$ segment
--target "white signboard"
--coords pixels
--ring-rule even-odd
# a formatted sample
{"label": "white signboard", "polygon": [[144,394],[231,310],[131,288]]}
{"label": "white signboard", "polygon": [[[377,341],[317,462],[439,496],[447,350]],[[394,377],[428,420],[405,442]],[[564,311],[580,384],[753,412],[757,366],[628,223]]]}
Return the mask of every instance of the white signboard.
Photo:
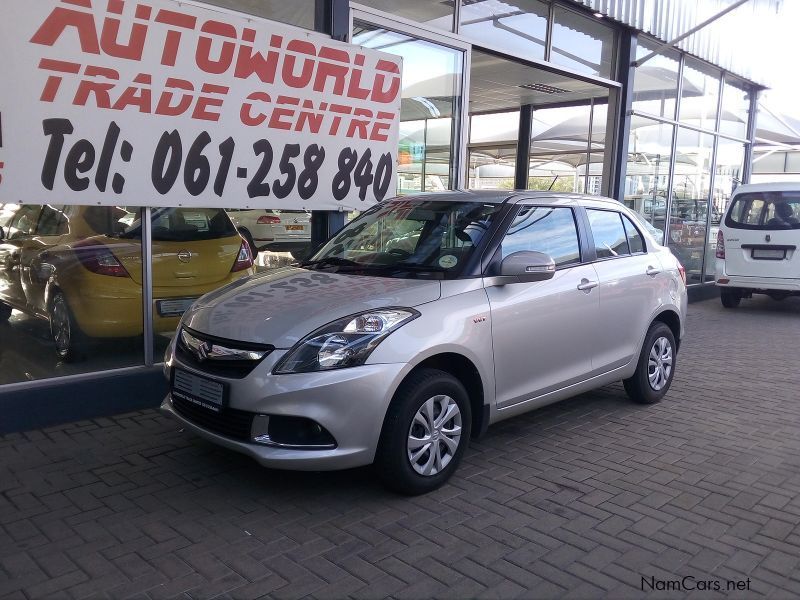
{"label": "white signboard", "polygon": [[3,0],[0,42],[0,202],[174,206],[252,207],[324,209],[362,208],[395,190],[401,83],[401,58],[331,40],[321,35],[267,21],[170,0]]}

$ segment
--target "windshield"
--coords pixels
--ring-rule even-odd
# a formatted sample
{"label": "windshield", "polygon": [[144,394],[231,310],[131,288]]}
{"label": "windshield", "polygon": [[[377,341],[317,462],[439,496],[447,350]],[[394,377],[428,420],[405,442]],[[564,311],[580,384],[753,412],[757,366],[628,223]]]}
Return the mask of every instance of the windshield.
{"label": "windshield", "polygon": [[432,201],[398,199],[377,205],[351,222],[325,245],[309,260],[300,264],[307,268],[332,268],[340,271],[392,277],[456,278],[486,235],[502,205],[476,202]]}
{"label": "windshield", "polygon": [[800,192],[760,192],[758,193],[746,193],[737,195],[728,213],[725,224],[730,228],[760,230],[800,229]]}

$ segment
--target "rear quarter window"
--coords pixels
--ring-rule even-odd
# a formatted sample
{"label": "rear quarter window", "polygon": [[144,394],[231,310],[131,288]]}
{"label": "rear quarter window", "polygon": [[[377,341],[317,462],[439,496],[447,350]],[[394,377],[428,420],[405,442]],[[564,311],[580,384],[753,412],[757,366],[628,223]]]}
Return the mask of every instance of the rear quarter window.
{"label": "rear quarter window", "polygon": [[738,195],[734,198],[725,220],[725,225],[730,228],[738,229],[765,230],[800,229],[800,192],[760,192],[758,193],[746,193]]}

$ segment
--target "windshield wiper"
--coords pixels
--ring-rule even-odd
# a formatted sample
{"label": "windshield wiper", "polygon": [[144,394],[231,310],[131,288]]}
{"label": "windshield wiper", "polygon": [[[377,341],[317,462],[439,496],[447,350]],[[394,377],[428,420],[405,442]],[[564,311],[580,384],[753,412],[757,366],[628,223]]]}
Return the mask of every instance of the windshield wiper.
{"label": "windshield wiper", "polygon": [[438,265],[424,265],[417,263],[398,262],[398,263],[382,265],[372,265],[372,268],[383,270],[395,270],[419,272],[444,272],[448,270]]}
{"label": "windshield wiper", "polygon": [[301,267],[311,267],[334,266],[350,266],[361,267],[361,264],[351,260],[335,256],[330,256],[317,260],[309,261],[311,260],[301,261],[298,265]]}

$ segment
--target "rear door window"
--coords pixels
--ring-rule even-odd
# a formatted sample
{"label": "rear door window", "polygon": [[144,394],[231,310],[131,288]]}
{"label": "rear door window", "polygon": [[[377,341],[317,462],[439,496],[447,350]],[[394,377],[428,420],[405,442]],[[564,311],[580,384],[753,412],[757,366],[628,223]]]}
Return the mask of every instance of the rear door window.
{"label": "rear door window", "polygon": [[589,209],[587,212],[598,259],[611,258],[630,254],[627,235],[619,213],[615,211]]}
{"label": "rear door window", "polygon": [[740,229],[761,230],[800,229],[800,192],[761,192],[759,193],[745,193],[736,196],[732,204],[725,221],[725,225],[730,228]]}

